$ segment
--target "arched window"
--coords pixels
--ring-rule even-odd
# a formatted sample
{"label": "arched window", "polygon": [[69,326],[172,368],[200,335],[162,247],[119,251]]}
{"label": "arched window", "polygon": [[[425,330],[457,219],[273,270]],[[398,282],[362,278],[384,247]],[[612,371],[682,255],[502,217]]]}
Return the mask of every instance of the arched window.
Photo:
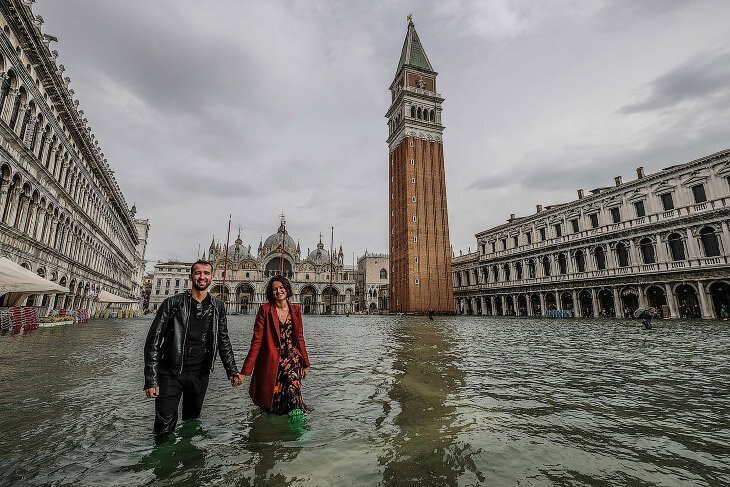
{"label": "arched window", "polygon": [[503,268],[505,279],[505,281],[509,281],[510,279],[510,268],[509,264],[504,264]]}
{"label": "arched window", "polygon": [[523,277],[523,267],[521,262],[517,262],[516,264],[515,262],[516,279],[520,281]]}
{"label": "arched window", "polygon": [[549,257],[545,256],[542,260],[543,270],[546,277],[551,275],[550,261]]}
{"label": "arched window", "polygon": [[423,118],[422,114],[422,110],[421,107],[418,107],[417,112],[417,117],[418,119],[422,119]]}
{"label": "arched window", "polygon": [[380,273],[380,279],[387,279],[387,271],[385,268],[381,268]]}
{"label": "arched window", "polygon": [[703,227],[700,232],[700,239],[702,243],[703,250],[706,257],[713,257],[721,255],[718,238],[716,233],[714,229],[710,227]]}
{"label": "arched window", "polygon": [[640,241],[640,248],[644,265],[645,264],[652,264],[656,262],[655,252],[652,240],[648,238],[645,238]]}
{"label": "arched window", "polygon": [[594,252],[597,269],[601,270],[606,269],[606,258],[604,248],[599,246],[594,249]]}
{"label": "arched window", "polygon": [[410,107],[411,117],[414,118],[416,117],[416,108],[413,106]]}
{"label": "arched window", "polygon": [[577,271],[583,273],[581,272],[585,272],[585,256],[582,250],[581,251],[580,249],[575,252],[575,256]]}
{"label": "arched window", "polygon": [[566,257],[564,253],[560,253],[559,255],[558,253],[558,261],[559,273],[562,274],[567,274],[567,264]]}
{"label": "arched window", "polygon": [[616,246],[616,251],[618,263],[618,267],[627,267],[629,264],[629,255],[627,247],[624,243],[620,242]]}
{"label": "arched window", "polygon": [[528,268],[528,277],[531,278],[535,278],[536,276],[536,270],[535,261],[531,259],[530,259],[527,264]]}
{"label": "arched window", "polygon": [[435,114],[434,110],[430,110],[429,115],[429,120],[432,122],[436,121],[435,120]]}
{"label": "arched window", "polygon": [[685,255],[684,246],[681,235],[677,233],[674,233],[669,235],[667,239],[672,261],[679,261],[686,259]]}
{"label": "arched window", "polygon": [[0,114],[4,106],[5,101],[9,94],[11,87],[11,81],[8,75],[3,81],[2,86],[0,86]]}
{"label": "arched window", "polygon": [[499,270],[497,266],[495,264],[492,268],[494,282],[499,282]]}

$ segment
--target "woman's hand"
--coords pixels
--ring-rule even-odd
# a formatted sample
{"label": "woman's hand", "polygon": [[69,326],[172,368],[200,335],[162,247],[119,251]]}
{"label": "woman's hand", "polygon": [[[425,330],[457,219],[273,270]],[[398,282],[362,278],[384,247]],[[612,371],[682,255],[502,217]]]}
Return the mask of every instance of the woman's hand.
{"label": "woman's hand", "polygon": [[309,367],[307,367],[302,369],[302,379],[305,379],[307,376],[309,371]]}

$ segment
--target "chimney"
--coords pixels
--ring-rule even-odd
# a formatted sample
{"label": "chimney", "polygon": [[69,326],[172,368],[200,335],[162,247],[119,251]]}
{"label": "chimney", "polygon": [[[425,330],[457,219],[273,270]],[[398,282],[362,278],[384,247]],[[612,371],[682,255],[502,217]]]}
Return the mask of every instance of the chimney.
{"label": "chimney", "polygon": [[642,165],[641,167],[637,167],[636,171],[637,173],[637,177],[638,179],[642,179],[645,177],[644,168]]}
{"label": "chimney", "polygon": [[541,212],[543,208],[542,205],[538,205],[540,204],[536,205],[536,213],[540,213]]}
{"label": "chimney", "polygon": [[514,221],[515,217],[515,215],[513,212],[511,215],[510,213],[510,217],[509,221],[511,222]]}
{"label": "chimney", "polygon": [[614,176],[615,186],[620,186],[622,183],[622,176],[616,176],[615,178]]}
{"label": "chimney", "polygon": [[583,189],[578,189],[577,191],[578,195],[578,199],[583,199],[585,197]]}

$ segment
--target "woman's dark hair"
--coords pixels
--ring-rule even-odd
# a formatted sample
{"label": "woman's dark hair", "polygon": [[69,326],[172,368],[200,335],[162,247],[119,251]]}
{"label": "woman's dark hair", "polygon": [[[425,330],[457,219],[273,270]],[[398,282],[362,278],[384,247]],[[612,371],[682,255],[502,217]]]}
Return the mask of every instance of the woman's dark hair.
{"label": "woman's dark hair", "polygon": [[278,274],[271,278],[266,286],[265,293],[267,300],[270,304],[275,304],[275,299],[273,293],[273,283],[277,281],[281,283],[284,287],[287,293],[287,299],[291,298],[293,294],[291,284],[287,278],[282,275]]}

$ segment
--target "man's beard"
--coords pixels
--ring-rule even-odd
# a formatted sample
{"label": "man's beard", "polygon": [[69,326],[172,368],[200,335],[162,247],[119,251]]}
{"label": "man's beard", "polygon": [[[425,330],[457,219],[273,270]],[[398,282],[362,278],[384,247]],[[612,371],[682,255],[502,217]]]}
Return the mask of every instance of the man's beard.
{"label": "man's beard", "polygon": [[196,291],[205,291],[209,285],[209,281],[204,287],[202,287],[197,283],[197,281],[193,281],[192,286]]}

